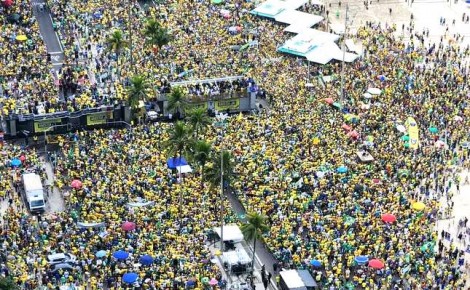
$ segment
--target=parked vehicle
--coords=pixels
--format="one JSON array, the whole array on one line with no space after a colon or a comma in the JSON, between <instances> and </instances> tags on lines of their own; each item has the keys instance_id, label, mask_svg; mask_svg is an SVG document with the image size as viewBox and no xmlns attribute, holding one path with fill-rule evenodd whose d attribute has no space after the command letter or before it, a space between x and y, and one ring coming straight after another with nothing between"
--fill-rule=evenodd
<instances>
[{"instance_id":1,"label":"parked vehicle","mask_svg":"<svg viewBox=\"0 0 470 290\"><path fill-rule=\"evenodd\" d=\"M24 197L26 201L27 206L32 213L39 212L45 212L45 201L43 187L40 176L34 173L26 173L22 175L23 186L24 188Z\"/></svg>"},{"instance_id":2,"label":"parked vehicle","mask_svg":"<svg viewBox=\"0 0 470 290\"><path fill-rule=\"evenodd\" d=\"M55 254L47 255L48 263L52 265L65 263L74 264L76 263L76 256L72 255L73 254L62 253L59 253Z\"/></svg>"}]
</instances>

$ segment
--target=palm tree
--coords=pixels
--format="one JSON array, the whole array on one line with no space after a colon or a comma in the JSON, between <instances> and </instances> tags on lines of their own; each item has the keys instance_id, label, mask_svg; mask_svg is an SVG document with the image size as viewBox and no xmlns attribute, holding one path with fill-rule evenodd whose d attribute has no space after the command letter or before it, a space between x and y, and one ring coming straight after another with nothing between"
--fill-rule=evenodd
<instances>
[{"instance_id":1,"label":"palm tree","mask_svg":"<svg viewBox=\"0 0 470 290\"><path fill-rule=\"evenodd\" d=\"M0 278L0 289L5 290L15 290L20 288L14 283L14 281L10 278L12 277L4 277Z\"/></svg>"},{"instance_id":2,"label":"palm tree","mask_svg":"<svg viewBox=\"0 0 470 290\"><path fill-rule=\"evenodd\" d=\"M211 144L203 140L198 140L194 145L193 151L192 154L192 159L199 164L200 168L201 182L201 186L202 188L202 183L204 180L204 169L207 162L209 160L212 148L211 149Z\"/></svg>"},{"instance_id":3,"label":"palm tree","mask_svg":"<svg viewBox=\"0 0 470 290\"><path fill-rule=\"evenodd\" d=\"M262 239L262 235L269 231L269 227L266 221L267 217L261 214L254 212L247 214L247 223L241 224L240 229L243 234L246 241L253 241L252 265L251 269L252 269L251 277L253 278L254 265L256 249L256 241Z\"/></svg>"},{"instance_id":4,"label":"palm tree","mask_svg":"<svg viewBox=\"0 0 470 290\"><path fill-rule=\"evenodd\" d=\"M223 153L215 155L211 160L212 166L207 168L204 175L206 181L207 181L214 187L220 186L222 176L221 171L221 161L223 162L223 176L224 186L230 184L235 175L234 172L234 165L232 161L232 154L228 151L223 151ZM222 155L222 160L221 159L221 155Z\"/></svg>"},{"instance_id":5,"label":"palm tree","mask_svg":"<svg viewBox=\"0 0 470 290\"><path fill-rule=\"evenodd\" d=\"M174 125L168 140L165 145L166 149L168 147L169 157L180 158L180 162L183 154L189 152L192 145L191 135L191 131L182 121L177 121ZM180 221L182 218L182 190L180 190L179 195L179 205Z\"/></svg>"},{"instance_id":6,"label":"palm tree","mask_svg":"<svg viewBox=\"0 0 470 290\"><path fill-rule=\"evenodd\" d=\"M146 25L144 29L144 34L146 37L146 42L154 48L154 52L155 54L159 52L163 46L169 44L172 39L168 29L163 27L155 20L151 19L151 20L147 21Z\"/></svg>"},{"instance_id":7,"label":"palm tree","mask_svg":"<svg viewBox=\"0 0 470 290\"><path fill-rule=\"evenodd\" d=\"M198 107L199 108L195 108L188 112L188 121L191 126L194 133L194 137L197 137L200 130L204 128L212 123L211 120L207 114L207 112L204 108Z\"/></svg>"},{"instance_id":8,"label":"palm tree","mask_svg":"<svg viewBox=\"0 0 470 290\"><path fill-rule=\"evenodd\" d=\"M146 100L148 97L150 87L148 83L145 78L141 75L134 75L130 81L130 85L127 90L128 98L128 104L134 113L140 110L139 106L140 102Z\"/></svg>"},{"instance_id":9,"label":"palm tree","mask_svg":"<svg viewBox=\"0 0 470 290\"><path fill-rule=\"evenodd\" d=\"M122 52L122 50L128 46L128 41L125 40L122 31L117 29L118 30L114 30L107 40L107 49L110 51L114 52L116 55L118 65L117 66L117 71L118 77L120 77L120 73L119 66L120 55Z\"/></svg>"},{"instance_id":10,"label":"palm tree","mask_svg":"<svg viewBox=\"0 0 470 290\"><path fill-rule=\"evenodd\" d=\"M180 87L173 87L167 99L167 111L174 114L176 114L178 119L184 112L188 105L185 94L182 88Z\"/></svg>"}]
</instances>

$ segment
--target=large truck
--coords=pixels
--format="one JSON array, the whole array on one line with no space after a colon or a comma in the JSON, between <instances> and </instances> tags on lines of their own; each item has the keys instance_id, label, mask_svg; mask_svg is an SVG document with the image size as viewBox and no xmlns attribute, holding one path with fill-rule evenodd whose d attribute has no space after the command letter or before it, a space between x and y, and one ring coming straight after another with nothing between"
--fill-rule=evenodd
<instances>
[{"instance_id":1,"label":"large truck","mask_svg":"<svg viewBox=\"0 0 470 290\"><path fill-rule=\"evenodd\" d=\"M41 180L39 175L34 173L26 173L22 175L23 186L24 188L24 196L28 207L31 212L34 213L38 212L41 213L45 211L45 203L43 187Z\"/></svg>"}]
</instances>

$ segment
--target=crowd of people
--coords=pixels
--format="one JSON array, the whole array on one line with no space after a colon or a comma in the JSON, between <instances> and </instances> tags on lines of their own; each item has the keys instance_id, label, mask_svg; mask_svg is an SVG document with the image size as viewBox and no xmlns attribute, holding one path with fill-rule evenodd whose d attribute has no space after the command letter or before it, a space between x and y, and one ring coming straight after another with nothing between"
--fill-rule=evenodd
<instances>
[{"instance_id":1,"label":"crowd of people","mask_svg":"<svg viewBox=\"0 0 470 290\"><path fill-rule=\"evenodd\" d=\"M460 260L466 255L454 247L444 247L435 227L437 219L448 213L441 210L443 199L451 212L453 185L461 183L455 177L461 169L469 170L467 142L470 112L467 68L462 61L469 51L442 42L424 47L420 35L412 36L407 46L395 37L395 28L371 23L359 30L357 37L365 49L364 56L345 68L344 97L338 97L339 79L328 82L322 76L340 74L340 64L310 68L293 58L278 55L275 48L288 37L279 25L246 13L253 8L253 3L236 1L219 6L202 1L166 1L144 11L136 2L108 2L52 1L51 9L56 28L64 43L66 60L59 78L66 76L70 94L80 86L80 94L66 100L69 110L123 100L121 83L135 72L145 74L159 86L182 79L181 72L191 71L191 77L198 79L245 74L263 86L264 93L269 96L270 108L253 117L230 116L223 140L217 138L215 127L208 128L197 137L212 143L215 151L222 147L233 152L236 176L231 186L246 209L267 215L270 231L263 240L284 268L309 268L323 289L464 289L467 274ZM2 273L12 275L15 281L27 288L62 285L88 286L93 289L126 287L122 275L131 272L140 275L136 285L149 289L209 288L209 279L217 279L219 288L224 285L220 270L213 264L208 231L219 225L217 193L203 182L199 169L181 179L167 167L169 133L173 124L138 125L132 130L99 130L78 132L63 141L56 161L54 186L63 194L66 202L66 211L37 217L29 215L14 187L21 170L34 170L45 175L35 151L8 145L3 148L6 162L1 170L0 190L9 207L2 215ZM131 11L134 40L144 39L141 33L146 18L156 18L172 31L173 41L159 52L155 63L154 50L142 41L134 41L133 58L136 64L132 68L125 52L119 59L105 50L107 34L117 26L125 30L129 3L134 3ZM21 89L32 77L11 75L4 79L3 102L4 114L17 109ZM49 66L44 62L37 69L42 72L39 82L48 93L28 93L26 103L45 101L43 95L56 96L58 88L48 74ZM46 258L51 253L70 253L77 257L78 269L51 272ZM245 29L257 28L260 45L241 51L229 49L248 41L243 33L230 33L228 28L239 25ZM419 128L419 148L414 150L405 129L408 117L414 117ZM381 260L385 266L375 269L356 261L361 256ZM31 20L28 35L38 47L42 47L36 22ZM370 163L360 162L358 150L369 152L375 160ZM9 159L26 156L20 168L8 166ZM8 29L18 32L29 28L23 23L9 23ZM14 9L28 19L28 7L25 1ZM383 214L392 214L397 220L388 224L382 220ZM145 254L155 259L149 266L139 262ZM237 218L229 211L225 222L234 222ZM116 258L116 251L125 251L130 257ZM380 94L365 94L369 88L377 88ZM306 82L316 76L320 80L307 87ZM232 12L228 18L219 12L221 8ZM136 229L126 230L124 224L134 224ZM26 49L14 37L17 49ZM413 206L422 201L424 209ZM320 266L312 267L312 261L320 262ZM71 188L74 180L82 185Z\"/></svg>"}]
</instances>

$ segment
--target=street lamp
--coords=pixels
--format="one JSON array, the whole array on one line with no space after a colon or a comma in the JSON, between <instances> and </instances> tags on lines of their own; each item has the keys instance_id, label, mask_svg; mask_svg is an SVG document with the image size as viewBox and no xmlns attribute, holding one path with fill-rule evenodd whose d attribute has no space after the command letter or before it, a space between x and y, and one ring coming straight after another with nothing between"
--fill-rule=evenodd
<instances>
[{"instance_id":1,"label":"street lamp","mask_svg":"<svg viewBox=\"0 0 470 290\"><path fill-rule=\"evenodd\" d=\"M220 213L221 232L220 237L220 249L222 253L224 250L223 232L224 220L224 203L223 205L224 189L223 176L224 172L223 153L223 145L224 129L226 125L225 121L228 117L228 114L218 113L215 118L216 118L217 122L215 122L215 127L221 128L221 146L220 150L221 162L220 166L221 170L220 199L221 204Z\"/></svg>"}]
</instances>

